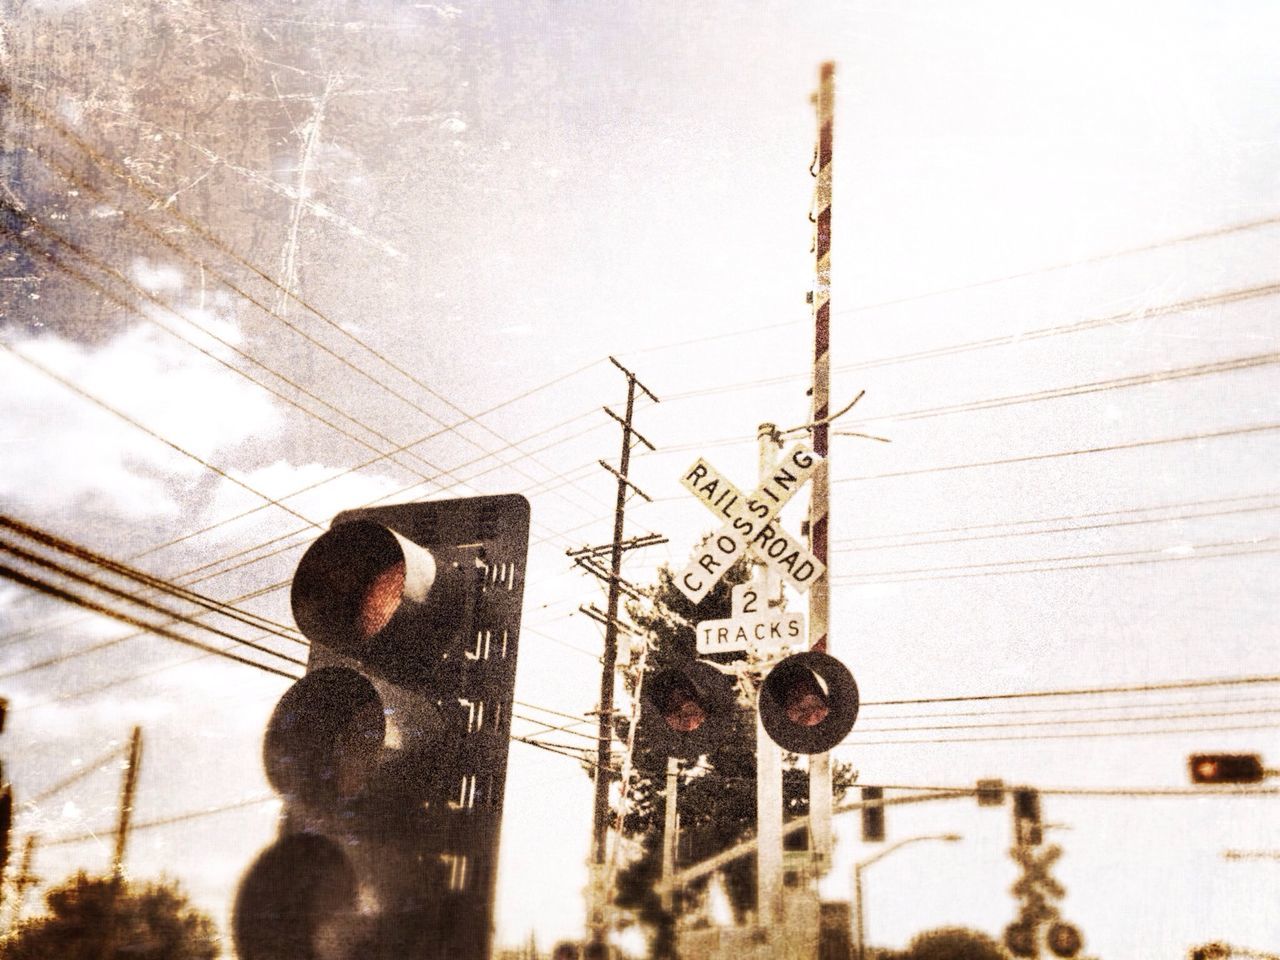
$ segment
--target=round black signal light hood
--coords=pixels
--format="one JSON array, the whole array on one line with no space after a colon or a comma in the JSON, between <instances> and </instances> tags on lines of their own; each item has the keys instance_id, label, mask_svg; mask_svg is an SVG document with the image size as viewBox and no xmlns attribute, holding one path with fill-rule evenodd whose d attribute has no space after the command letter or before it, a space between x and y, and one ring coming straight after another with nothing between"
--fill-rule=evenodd
<instances>
[{"instance_id":1,"label":"round black signal light hood","mask_svg":"<svg viewBox=\"0 0 1280 960\"><path fill-rule=\"evenodd\" d=\"M859 704L858 690L852 674L839 660L824 653L809 651L787 657L770 671L761 687L759 702L761 722L770 738L786 751L802 754L816 754L826 752L842 741L852 728L857 716Z\"/></svg>"},{"instance_id":2,"label":"round black signal light hood","mask_svg":"<svg viewBox=\"0 0 1280 960\"><path fill-rule=\"evenodd\" d=\"M343 921L356 916L358 905L358 886L354 868L339 845L326 837L299 832L284 837L260 855L243 879L235 902L232 925L237 956L243 960L316 960L333 957L354 960L358 952L342 941L351 938L350 924Z\"/></svg>"},{"instance_id":3,"label":"round black signal light hood","mask_svg":"<svg viewBox=\"0 0 1280 960\"><path fill-rule=\"evenodd\" d=\"M387 730L382 699L369 679L353 669L329 666L307 674L287 691L271 716L264 744L264 764L269 781L283 795L295 797L311 807L326 809L362 794L377 766Z\"/></svg>"},{"instance_id":4,"label":"round black signal light hood","mask_svg":"<svg viewBox=\"0 0 1280 960\"><path fill-rule=\"evenodd\" d=\"M642 695L640 736L644 743L671 756L691 760L716 749L728 736L737 707L734 680L706 662L692 661L677 667L661 670L645 680Z\"/></svg>"}]
</instances>

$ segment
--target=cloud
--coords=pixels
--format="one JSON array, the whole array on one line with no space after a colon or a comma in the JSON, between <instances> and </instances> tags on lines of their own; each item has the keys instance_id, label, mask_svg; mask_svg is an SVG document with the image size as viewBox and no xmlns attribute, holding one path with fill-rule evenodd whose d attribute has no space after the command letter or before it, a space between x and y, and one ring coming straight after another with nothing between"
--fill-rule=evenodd
<instances>
[{"instance_id":1,"label":"cloud","mask_svg":"<svg viewBox=\"0 0 1280 960\"><path fill-rule=\"evenodd\" d=\"M155 327L146 325L127 329L104 344L90 347L51 335L29 339L0 354L0 402L8 412L0 436L8 468L0 476L0 496L26 513L41 515L65 511L74 504L100 504L99 509L130 520L176 515L182 508L181 489L209 475L207 468L41 372L42 367L203 460L214 460L219 452L249 437L270 434L281 421L272 397ZM232 343L238 336L233 326L202 310L186 314ZM198 332L194 338L212 351L226 349Z\"/></svg>"}]
</instances>

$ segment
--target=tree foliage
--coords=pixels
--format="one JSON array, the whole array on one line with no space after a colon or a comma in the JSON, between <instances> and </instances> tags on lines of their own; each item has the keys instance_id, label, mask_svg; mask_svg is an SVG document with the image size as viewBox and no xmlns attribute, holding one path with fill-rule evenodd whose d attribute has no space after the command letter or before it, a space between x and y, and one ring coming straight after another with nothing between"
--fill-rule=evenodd
<instances>
[{"instance_id":1,"label":"tree foliage","mask_svg":"<svg viewBox=\"0 0 1280 960\"><path fill-rule=\"evenodd\" d=\"M45 915L25 921L10 937L0 943L0 960L207 960L214 960L219 954L217 931L211 918L193 908L176 883L167 880L138 886L106 877L96 878L81 872L47 894Z\"/></svg>"},{"instance_id":2,"label":"tree foliage","mask_svg":"<svg viewBox=\"0 0 1280 960\"><path fill-rule=\"evenodd\" d=\"M997 942L979 931L958 927L927 931L914 938L905 952L897 955L897 960L1008 960L1008 955Z\"/></svg>"},{"instance_id":3,"label":"tree foliage","mask_svg":"<svg viewBox=\"0 0 1280 960\"><path fill-rule=\"evenodd\" d=\"M728 740L697 765L687 764L678 781L676 802L681 826L676 864L689 865L717 854L754 833L756 826L756 730L753 710L743 709ZM639 741L635 746L627 812L621 825L623 834L638 841L641 854L619 872L617 905L633 911L652 931L651 951L655 957L669 956L673 938L674 919L663 911L655 887L661 875L665 798L666 755ZM657 583L650 589L652 603L630 605L628 612L649 641L645 675L697 658L695 623L731 616L731 587L750 579L753 566L745 559L734 565L700 604L692 604L675 586L670 568L659 568ZM754 908L756 880L755 857L743 857L727 866L722 875L731 904L739 916ZM808 774L788 756L783 781L784 816L789 819L808 813ZM841 797L854 778L850 765L837 763L833 778L836 795ZM725 664L743 655L728 653L702 657ZM628 686L633 695L641 674L634 670L627 675Z\"/></svg>"}]
</instances>

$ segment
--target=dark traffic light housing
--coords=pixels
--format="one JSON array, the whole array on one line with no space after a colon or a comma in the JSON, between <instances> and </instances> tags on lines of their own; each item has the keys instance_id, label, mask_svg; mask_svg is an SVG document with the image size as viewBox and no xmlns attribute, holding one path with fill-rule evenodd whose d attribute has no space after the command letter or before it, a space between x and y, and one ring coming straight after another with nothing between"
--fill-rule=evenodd
<instances>
[{"instance_id":1,"label":"dark traffic light housing","mask_svg":"<svg viewBox=\"0 0 1280 960\"><path fill-rule=\"evenodd\" d=\"M1189 768L1192 782L1198 784L1248 784L1262 782L1266 777L1266 771L1260 756L1256 754L1194 754L1189 757Z\"/></svg>"},{"instance_id":2,"label":"dark traffic light housing","mask_svg":"<svg viewBox=\"0 0 1280 960\"><path fill-rule=\"evenodd\" d=\"M444 960L479 960L488 956L529 524L529 504L520 496L496 496L371 508L342 513L300 560L291 590L295 620L312 645L306 674L280 699L269 724L262 753L268 778L286 801L280 836L252 865L239 887L232 929L240 960Z\"/></svg>"}]
</instances>

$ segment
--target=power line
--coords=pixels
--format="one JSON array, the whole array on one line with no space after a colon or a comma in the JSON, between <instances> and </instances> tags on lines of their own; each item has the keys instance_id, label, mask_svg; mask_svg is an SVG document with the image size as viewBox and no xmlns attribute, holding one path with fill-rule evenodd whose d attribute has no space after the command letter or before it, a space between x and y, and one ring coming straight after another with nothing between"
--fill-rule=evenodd
<instances>
[{"instance_id":1,"label":"power line","mask_svg":"<svg viewBox=\"0 0 1280 960\"><path fill-rule=\"evenodd\" d=\"M229 256L330 327L400 375L463 416L463 420L449 425L385 382L312 336L277 312L260 303L225 276L215 271L215 276L236 293L317 347L422 414L441 423L446 432L454 432L465 422L473 423L503 443L511 444L505 437L362 339L251 262L201 223L183 214L118 167L113 161L30 101L18 96L20 105L74 145L99 168L112 174L149 200L153 207L164 210L217 249ZM203 270L206 266L201 259L132 212L122 209L122 214L149 234ZM52 165L54 170L80 187L106 199L105 193L67 168ZM463 440L484 451L484 446L469 436L457 433ZM535 460L544 469L555 475L555 469ZM11 88L6 84L2 88L12 94ZM183 143L189 142L185 137L177 136ZM529 480L534 477L520 470Z\"/></svg>"},{"instance_id":2,"label":"power line","mask_svg":"<svg viewBox=\"0 0 1280 960\"><path fill-rule=\"evenodd\" d=\"M929 574L876 580L870 579L862 580L852 576L834 578L836 582L863 585L873 585L930 581L937 581L1023 574L1046 573L1127 566L1227 558L1275 553L1280 547L1262 547L1257 549L1228 550L1216 553L1190 554L1180 554L1131 560L1109 560L1098 562L1015 568L1000 570L976 570L972 572L945 573L937 575ZM1037 561L1010 561L1009 563L1031 563Z\"/></svg>"},{"instance_id":3,"label":"power line","mask_svg":"<svg viewBox=\"0 0 1280 960\"><path fill-rule=\"evenodd\" d=\"M1147 787L1037 787L1036 791L1042 795L1109 798L1184 798L1272 796L1280 796L1280 788L1251 788L1200 786L1191 788ZM946 787L888 784L874 784L882 789L929 793L968 793L976 795L977 787Z\"/></svg>"},{"instance_id":4,"label":"power line","mask_svg":"<svg viewBox=\"0 0 1280 960\"><path fill-rule=\"evenodd\" d=\"M1008 715L1038 715L1060 713L1079 714L1089 712L1175 707L1200 707L1214 705L1238 705L1258 703L1279 704L1273 697L1247 697L1241 698L1181 700L1153 702L1139 702L1120 704L1095 704L1087 706L1017 708L986 708L982 710L878 715L867 719L878 721L913 719L938 720L962 717L984 717ZM865 702L862 706L876 706Z\"/></svg>"},{"instance_id":5,"label":"power line","mask_svg":"<svg viewBox=\"0 0 1280 960\"><path fill-rule=\"evenodd\" d=\"M1 347L20 360L38 370L67 388L153 438L269 504L276 506L316 529L319 525L275 499L257 490L208 461L165 437L98 397L81 388L43 364L17 350L10 344L0 343Z\"/></svg>"},{"instance_id":6,"label":"power line","mask_svg":"<svg viewBox=\"0 0 1280 960\"><path fill-rule=\"evenodd\" d=\"M836 748L919 744L924 745L1060 740L1177 735L1189 735L1200 736L1213 733L1267 730L1280 727L1280 721L1273 723L1207 727L1197 726L1182 728L1128 731L1083 732L1074 733L988 736L921 739L858 740L854 742L847 740Z\"/></svg>"},{"instance_id":7,"label":"power line","mask_svg":"<svg viewBox=\"0 0 1280 960\"><path fill-rule=\"evenodd\" d=\"M298 676L224 650L220 650L156 625L147 623L121 611L109 608L43 580L35 578L7 565L0 564L0 575L19 584L112 618L206 652L295 681Z\"/></svg>"},{"instance_id":8,"label":"power line","mask_svg":"<svg viewBox=\"0 0 1280 960\"><path fill-rule=\"evenodd\" d=\"M1280 712L1280 707L1230 711L1210 711L1191 713L1146 715L1133 717L1079 718L1043 720L1026 720L985 723L968 723L937 725L919 725L896 727L855 727L853 734L873 734L915 732L937 732L955 730L1000 729L1073 725L1127 724L1131 723L1230 718L1268 715Z\"/></svg>"},{"instance_id":9,"label":"power line","mask_svg":"<svg viewBox=\"0 0 1280 960\"><path fill-rule=\"evenodd\" d=\"M1063 697L1110 695L1120 693L1139 693L1223 687L1280 684L1280 675L1253 675L1251 676L1208 678L1152 683L996 693L960 695L940 697L864 701L861 706L885 706L914 705Z\"/></svg>"},{"instance_id":10,"label":"power line","mask_svg":"<svg viewBox=\"0 0 1280 960\"><path fill-rule=\"evenodd\" d=\"M150 829L194 820L279 800L274 794L248 798L216 807L183 813L143 822L135 822L130 825L130 830ZM117 830L114 826L98 831L88 832L73 836L41 841L43 846L61 846L101 840L116 836Z\"/></svg>"},{"instance_id":11,"label":"power line","mask_svg":"<svg viewBox=\"0 0 1280 960\"><path fill-rule=\"evenodd\" d=\"M1138 550L1118 551L1065 555L1053 557L1006 560L869 572L845 575L834 579L846 583L858 583L877 578L876 582L886 582L886 578L909 577L915 575L977 570L990 567L1013 567L1025 565L1066 563L1081 560L1108 559L1162 552L1166 548L1144 548ZM1276 542L1280 537L1264 537L1245 540L1225 541L1186 545L1191 551L1229 548ZM1053 569L1074 569L1074 567L1056 567ZM1167 557L1151 559L1177 559Z\"/></svg>"},{"instance_id":12,"label":"power line","mask_svg":"<svg viewBox=\"0 0 1280 960\"><path fill-rule=\"evenodd\" d=\"M1248 435L1280 429L1280 422L1237 427L1171 437L1158 438L1063 451L965 463L894 471L833 479L832 484L877 480L995 466L999 466L1150 447L1186 442Z\"/></svg>"},{"instance_id":13,"label":"power line","mask_svg":"<svg viewBox=\"0 0 1280 960\"><path fill-rule=\"evenodd\" d=\"M844 544L861 544L878 540L905 540L909 538L995 529L1001 527L1067 522L1137 513L1226 504L1280 496L1279 491L1233 497L1190 501L1083 513L1074 515L1001 521L993 523L899 532L899 533L842 538L834 542ZM1165 521L1231 514L1236 511L1225 511L1221 514L1194 514L1121 521L1093 526L1070 527L1053 530L986 534L980 536L844 547L840 552L855 552L1018 536L1094 529L1131 524L1159 523ZM1242 511L1275 509L1271 506L1242 508Z\"/></svg>"},{"instance_id":14,"label":"power line","mask_svg":"<svg viewBox=\"0 0 1280 960\"><path fill-rule=\"evenodd\" d=\"M1011 334L971 341L832 367L834 373L846 373L950 356L995 347L1019 345L1033 340L1081 332L1183 312L1273 296L1280 292L1280 284L1273 283L1198 296L1139 310L1129 310L1098 317ZM748 389L776 386L805 379L808 373L798 373L748 381L741 381L674 394L667 400L682 400ZM712 441L711 446L735 441Z\"/></svg>"}]
</instances>

